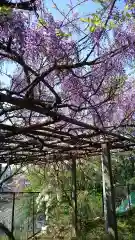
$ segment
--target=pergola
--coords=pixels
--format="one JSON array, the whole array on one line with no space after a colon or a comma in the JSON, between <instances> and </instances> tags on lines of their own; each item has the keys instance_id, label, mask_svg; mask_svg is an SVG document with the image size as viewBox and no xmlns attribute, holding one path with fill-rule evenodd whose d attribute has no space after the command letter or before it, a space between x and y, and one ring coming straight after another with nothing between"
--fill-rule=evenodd
<instances>
[{"instance_id":1,"label":"pergola","mask_svg":"<svg viewBox=\"0 0 135 240\"><path fill-rule=\"evenodd\" d=\"M104 200L104 214L106 225L106 230L114 239L118 239L116 218L115 213L114 193L113 186L113 180L111 166L110 150L113 151L126 151L134 149L135 143L134 138L123 133L123 129L122 125L117 128L100 128L69 116L67 113L63 114L59 104L55 111L53 107L53 102L41 101L33 99L17 97L12 94L0 92L1 109L0 114L1 119L0 128L0 163L17 164L21 163L30 164L44 164L50 162L67 160L72 162L73 172L73 180L75 195L74 193L75 213L75 223L76 235L78 231L77 226L77 205L76 172L76 159L87 156L102 155L103 188ZM24 114L24 120L22 116L22 111Z\"/></svg>"},{"instance_id":2,"label":"pergola","mask_svg":"<svg viewBox=\"0 0 135 240\"><path fill-rule=\"evenodd\" d=\"M110 235L111 239L118 239L117 224L115 213L115 207L113 181L111 166L111 160L110 151L114 152L121 151L129 151L134 149L135 145L134 137L128 134L128 128L134 127L134 125L124 125L105 127L100 124L93 125L91 120L78 114L79 110L78 106L70 106L68 101L61 101L58 94L45 78L55 70L60 71L66 70L74 72L71 70L85 66L91 67L95 64L100 64L100 58L89 61L87 56L85 61L80 62L79 60L72 64L57 65L56 63L50 66L50 62L39 74L25 62L23 57L14 51L11 46L12 40L12 36L6 44L0 43L1 55L21 66L25 77L26 86L21 85L19 92L15 88L14 91L8 89L0 89L0 164L5 163L17 165L18 164L36 164L41 165L58 161L64 162L66 160L70 161L72 165L74 200L74 217L76 236L78 236L77 213L77 197L76 174L76 159L82 159L86 156L102 155L103 196L104 200L104 215L106 226L106 232ZM16 4L16 3L5 0L0 0L0 6L4 6L14 8L36 12L35 0L27 1L22 1ZM40 95L41 87L37 90L40 82L42 82L45 90ZM34 89L39 92L39 98L34 97ZM108 15L110 15L115 3L114 0ZM106 56L104 54L102 58L104 62L108 56L108 52ZM98 90L99 86L95 91L95 95ZM106 25L108 21L110 17L107 18ZM54 97L49 99L48 101L50 95Z\"/></svg>"},{"instance_id":3,"label":"pergola","mask_svg":"<svg viewBox=\"0 0 135 240\"><path fill-rule=\"evenodd\" d=\"M1 133L0 160L1 164L5 161L9 160L11 164L15 164L21 161L24 155L25 158L29 154L30 157L26 163L43 162L48 161L51 156L59 157L61 155L63 159L70 155L70 152L76 156L95 155L102 153L102 145L108 143L110 150L118 150L122 151L131 150L135 147L135 142L134 138L123 133L123 126L106 128L100 128L82 121L77 120L62 113L62 108L57 111L51 110L52 108L51 103L49 103L33 99L18 98L8 94L0 93L0 102L5 104L5 107L2 107L0 113L1 120L0 127ZM31 116L31 122L21 123L19 116L22 111L29 115L33 113L37 113L37 116ZM14 119L18 119L18 122L14 123ZM23 117L27 119L27 116Z\"/></svg>"}]
</instances>

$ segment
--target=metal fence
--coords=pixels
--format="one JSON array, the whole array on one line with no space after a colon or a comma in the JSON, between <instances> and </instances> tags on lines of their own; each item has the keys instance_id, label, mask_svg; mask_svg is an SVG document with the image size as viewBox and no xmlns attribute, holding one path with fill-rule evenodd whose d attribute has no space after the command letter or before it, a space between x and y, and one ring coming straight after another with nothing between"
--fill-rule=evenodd
<instances>
[{"instance_id":1,"label":"metal fence","mask_svg":"<svg viewBox=\"0 0 135 240\"><path fill-rule=\"evenodd\" d=\"M41 231L42 227L46 225L45 211L39 212L37 212L36 200L39 193L37 192L31 192L27 193L21 192L0 192L0 223L2 223L12 232L16 239L22 240L26 240L31 238ZM127 205L127 211L135 207L135 199L131 199L130 193L135 193L135 185L126 185L128 186L121 185L117 185L119 186L115 186L115 198L116 208L117 208L121 205L123 201L127 200L128 204ZM81 202L76 203L78 207L77 211L78 210L77 214L81 216L80 208L81 210ZM102 201L99 201L97 207L103 209L101 208L103 207L98 205L102 205ZM94 212L96 212L96 204L92 207ZM96 202L96 197L98 197L98 193L95 192L95 204ZM92 203L94 198L94 193L92 193ZM0 236L1 238L2 234L0 231ZM97 211L99 216L100 212ZM67 212L66 211L65 208L63 211ZM61 212L62 210L62 205L61 207ZM79 191L78 189L78 193L79 195ZM92 214L93 216L93 211ZM83 220L83 215L82 218Z\"/></svg>"},{"instance_id":2,"label":"metal fence","mask_svg":"<svg viewBox=\"0 0 135 240\"><path fill-rule=\"evenodd\" d=\"M0 222L4 224L13 234L16 238L17 239L22 239L20 240L26 239L24 240L29 239L34 236L39 232L40 232L42 228L45 224L45 218L44 211L42 212L37 212L36 205L36 201L38 194L38 192L33 192L27 193L21 192L17 193L13 192L0 192Z\"/></svg>"},{"instance_id":3,"label":"metal fence","mask_svg":"<svg viewBox=\"0 0 135 240\"><path fill-rule=\"evenodd\" d=\"M127 184L126 186L124 185L119 185L115 186L115 199L116 207L118 207L122 202L123 201L127 199L127 200L129 204L129 208L135 207L135 199L133 199L135 196L135 185L133 184ZM132 193L132 200L131 198L130 194L131 195Z\"/></svg>"}]
</instances>

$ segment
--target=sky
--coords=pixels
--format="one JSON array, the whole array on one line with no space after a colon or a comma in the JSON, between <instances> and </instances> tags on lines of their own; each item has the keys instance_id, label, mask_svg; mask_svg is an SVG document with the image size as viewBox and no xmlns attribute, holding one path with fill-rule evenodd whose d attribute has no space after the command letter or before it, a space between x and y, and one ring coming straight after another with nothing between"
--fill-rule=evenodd
<instances>
[{"instance_id":1,"label":"sky","mask_svg":"<svg viewBox=\"0 0 135 240\"><path fill-rule=\"evenodd\" d=\"M82 4L81 5L76 7L74 11L79 13L80 14L87 14L91 12L91 13L96 11L97 10L97 6L99 6L99 4L95 3L90 0L88 0ZM65 12L69 11L69 6L67 5L73 6L77 5L77 4L82 1L74 0L62 0L64 1L58 0L54 0L54 2L58 7L60 9ZM54 4L49 0L45 0L44 3L44 4L53 15L54 16L59 18L60 16L60 15L56 9L54 8Z\"/></svg>"},{"instance_id":2,"label":"sky","mask_svg":"<svg viewBox=\"0 0 135 240\"><path fill-rule=\"evenodd\" d=\"M101 4L97 3L97 0L86 0L84 3L79 6L76 7L74 11L79 13L79 15L82 14L82 15L92 13L94 13L99 9L100 5ZM64 12L68 12L69 8L69 6L67 5L73 6L77 5L79 2L83 2L83 0L54 0L54 2L58 7L60 9L64 11ZM54 17L59 19L61 16L58 12L54 7L52 0L43 0L43 2L44 4L53 15ZM117 0L117 7L120 9L122 9L124 6L125 5L124 0Z\"/></svg>"},{"instance_id":3,"label":"sky","mask_svg":"<svg viewBox=\"0 0 135 240\"><path fill-rule=\"evenodd\" d=\"M2 73L0 73L0 83L4 84L2 83L4 83L5 86L8 86L10 83L10 78L6 75L13 75L13 73L15 70L15 64L10 62L9 64L9 62L5 62L2 67Z\"/></svg>"}]
</instances>

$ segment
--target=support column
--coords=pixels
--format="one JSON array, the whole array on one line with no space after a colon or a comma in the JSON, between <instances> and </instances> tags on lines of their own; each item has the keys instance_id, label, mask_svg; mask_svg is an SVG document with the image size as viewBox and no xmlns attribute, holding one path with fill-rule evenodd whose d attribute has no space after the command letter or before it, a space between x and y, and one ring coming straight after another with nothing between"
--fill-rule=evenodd
<instances>
[{"instance_id":1,"label":"support column","mask_svg":"<svg viewBox=\"0 0 135 240\"><path fill-rule=\"evenodd\" d=\"M1 180L2 174L2 164L0 164L0 181L1 183L2 178ZM2 188L1 190L2 187L0 183L0 192L1 192Z\"/></svg>"},{"instance_id":2,"label":"support column","mask_svg":"<svg viewBox=\"0 0 135 240\"><path fill-rule=\"evenodd\" d=\"M2 164L0 164L0 176L2 172Z\"/></svg>"},{"instance_id":3,"label":"support column","mask_svg":"<svg viewBox=\"0 0 135 240\"><path fill-rule=\"evenodd\" d=\"M33 238L35 234L35 202L34 193L31 194L33 194L32 199L32 212L33 216L32 217L33 231Z\"/></svg>"},{"instance_id":4,"label":"support column","mask_svg":"<svg viewBox=\"0 0 135 240\"><path fill-rule=\"evenodd\" d=\"M106 232L109 236L109 239L113 239L118 240L117 222L116 218L115 207L115 196L113 184L112 168L111 163L111 159L109 145L107 144L102 144L102 172L103 190L103 194L104 210L105 226Z\"/></svg>"},{"instance_id":5,"label":"support column","mask_svg":"<svg viewBox=\"0 0 135 240\"><path fill-rule=\"evenodd\" d=\"M12 205L12 216L11 229L12 235L14 232L14 224L15 210L15 192L13 192L13 196Z\"/></svg>"},{"instance_id":6,"label":"support column","mask_svg":"<svg viewBox=\"0 0 135 240\"><path fill-rule=\"evenodd\" d=\"M78 226L77 211L77 191L76 176L76 160L72 155L72 195L73 209L74 213L73 214L73 223L75 230L75 234L77 238L78 235Z\"/></svg>"}]
</instances>

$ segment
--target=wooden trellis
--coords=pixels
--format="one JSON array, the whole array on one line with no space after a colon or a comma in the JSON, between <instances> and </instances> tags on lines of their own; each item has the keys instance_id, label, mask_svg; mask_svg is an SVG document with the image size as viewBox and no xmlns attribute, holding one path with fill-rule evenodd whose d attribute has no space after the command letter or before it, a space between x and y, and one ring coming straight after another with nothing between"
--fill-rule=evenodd
<instances>
[{"instance_id":1,"label":"wooden trellis","mask_svg":"<svg viewBox=\"0 0 135 240\"><path fill-rule=\"evenodd\" d=\"M113 129L103 129L75 119L60 113L63 111L59 108L57 111L51 110L52 106L47 103L42 101L15 97L11 95L0 93L0 102L4 103L0 113L1 120L0 127L0 142L1 140L0 149L0 162L3 163L8 161L13 164L23 161L27 163L39 163L59 158L61 155L63 159L67 159L70 152L75 155L80 156L93 154L93 156L102 152L102 143L109 143L109 150L120 150L124 151L134 148L135 142L134 138L123 135L121 128ZM30 120L28 122L28 116L30 116Z\"/></svg>"},{"instance_id":2,"label":"wooden trellis","mask_svg":"<svg viewBox=\"0 0 135 240\"><path fill-rule=\"evenodd\" d=\"M112 129L99 128L90 124L75 119L63 114L60 106L54 111L53 104L37 100L18 97L0 92L0 102L3 103L0 114L1 118L0 129L0 163L19 164L17 163L34 164L44 164L48 162L71 160L73 161L72 167L73 177L73 189L74 195L73 199L75 206L75 213L74 215L76 235L78 230L77 225L77 210L76 175L76 158L82 158L87 155L88 156L100 154L102 155L103 184L104 196L104 211L106 226L106 230L113 239L118 239L117 230L117 225L115 211L113 185L113 179L111 169L111 165L110 150L115 151L125 151L134 149L135 141L133 137L129 137L123 134L122 133L122 127ZM25 116L21 116L23 112ZM30 116L28 121L27 116Z\"/></svg>"}]
</instances>

